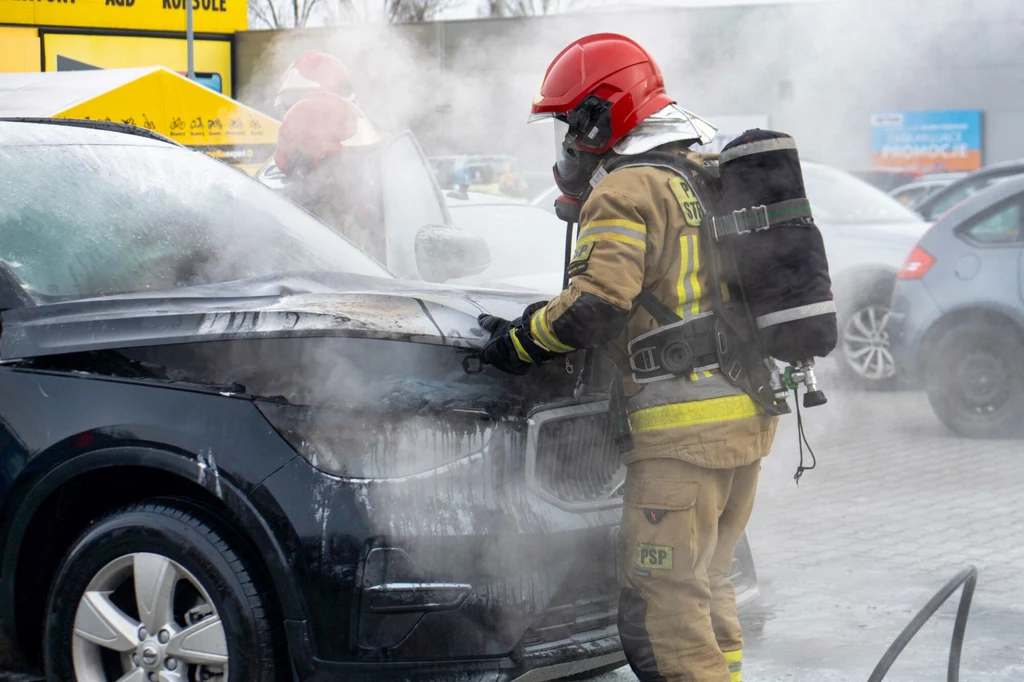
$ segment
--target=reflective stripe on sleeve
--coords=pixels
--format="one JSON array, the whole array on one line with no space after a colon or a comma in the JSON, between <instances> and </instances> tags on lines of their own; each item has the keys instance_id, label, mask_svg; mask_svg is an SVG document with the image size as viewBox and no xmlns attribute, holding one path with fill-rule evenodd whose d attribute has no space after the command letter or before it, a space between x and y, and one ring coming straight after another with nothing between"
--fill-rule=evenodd
<instances>
[{"instance_id":1,"label":"reflective stripe on sleeve","mask_svg":"<svg viewBox=\"0 0 1024 682\"><path fill-rule=\"evenodd\" d=\"M547 307L539 309L532 317L530 324L530 330L534 341L549 351L557 353L566 353L571 352L575 349L560 342L547 321Z\"/></svg>"},{"instance_id":2,"label":"reflective stripe on sleeve","mask_svg":"<svg viewBox=\"0 0 1024 682\"><path fill-rule=\"evenodd\" d=\"M516 329L512 329L510 332L510 336L518 358L522 361L528 363L532 363L532 359L523 346L521 341L516 333Z\"/></svg>"},{"instance_id":3,"label":"reflective stripe on sleeve","mask_svg":"<svg viewBox=\"0 0 1024 682\"><path fill-rule=\"evenodd\" d=\"M629 414L629 420L633 431L637 433L740 419L759 415L763 411L748 395L738 395L691 402L670 404L641 409Z\"/></svg>"},{"instance_id":4,"label":"reflective stripe on sleeve","mask_svg":"<svg viewBox=\"0 0 1024 682\"><path fill-rule=\"evenodd\" d=\"M646 226L641 223L631 221L612 219L596 220L587 223L581 230L576 245L606 239L635 246L646 251L647 237Z\"/></svg>"}]
</instances>

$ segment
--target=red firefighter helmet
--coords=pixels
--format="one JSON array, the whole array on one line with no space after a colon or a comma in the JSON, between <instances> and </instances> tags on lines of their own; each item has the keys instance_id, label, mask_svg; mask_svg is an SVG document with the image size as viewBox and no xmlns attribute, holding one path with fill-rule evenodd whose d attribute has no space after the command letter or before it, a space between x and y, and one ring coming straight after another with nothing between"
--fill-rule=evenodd
<instances>
[{"instance_id":1,"label":"red firefighter helmet","mask_svg":"<svg viewBox=\"0 0 1024 682\"><path fill-rule=\"evenodd\" d=\"M318 50L308 50L294 60L285 73L275 101L275 108L282 114L293 106L300 99L315 93L330 93L354 102L354 90L348 70L338 58Z\"/></svg>"},{"instance_id":2,"label":"red firefighter helmet","mask_svg":"<svg viewBox=\"0 0 1024 682\"><path fill-rule=\"evenodd\" d=\"M369 148L379 144L380 138L363 112L353 103L333 94L323 93L317 96L300 100L285 115L278 133L277 147L274 154L274 161L285 174L317 168L324 159L355 148Z\"/></svg>"},{"instance_id":3,"label":"red firefighter helmet","mask_svg":"<svg viewBox=\"0 0 1024 682\"><path fill-rule=\"evenodd\" d=\"M612 33L600 33L578 39L562 50L549 65L531 110L531 121L551 117L568 124L572 143L581 150L602 155L645 119L674 102L666 93L662 73L648 52L630 38Z\"/></svg>"}]
</instances>

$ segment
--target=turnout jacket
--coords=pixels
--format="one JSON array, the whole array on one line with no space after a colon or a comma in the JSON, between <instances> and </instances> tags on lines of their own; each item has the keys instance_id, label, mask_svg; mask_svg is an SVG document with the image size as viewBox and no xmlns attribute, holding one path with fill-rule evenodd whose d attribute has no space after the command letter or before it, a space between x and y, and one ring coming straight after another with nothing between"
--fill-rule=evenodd
<instances>
[{"instance_id":1,"label":"turnout jacket","mask_svg":"<svg viewBox=\"0 0 1024 682\"><path fill-rule=\"evenodd\" d=\"M599 346L622 373L635 448L626 455L626 464L642 459L664 457L681 459L703 467L732 468L747 465L768 454L778 418L767 416L755 402L714 369L640 386L630 381L627 341L660 326L648 311L636 304L638 295L645 289L684 319L712 309L709 287L722 285L711 281L704 262L709 250L701 247L700 228L705 210L688 180L671 170L650 166L625 167L608 174L591 193L582 207L579 236L568 267L570 278L569 287L530 317L530 339L551 353L567 353L580 348Z\"/></svg>"}]
</instances>

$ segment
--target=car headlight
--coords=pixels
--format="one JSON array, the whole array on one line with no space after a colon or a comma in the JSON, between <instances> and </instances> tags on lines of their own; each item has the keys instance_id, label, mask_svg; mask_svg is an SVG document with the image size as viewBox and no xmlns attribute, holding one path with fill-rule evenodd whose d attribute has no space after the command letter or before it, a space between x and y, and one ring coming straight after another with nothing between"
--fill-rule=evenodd
<instances>
[{"instance_id":1,"label":"car headlight","mask_svg":"<svg viewBox=\"0 0 1024 682\"><path fill-rule=\"evenodd\" d=\"M378 413L323 407L310 407L257 399L254 404L280 435L316 468L338 476L358 478L399 478L425 474L475 456L481 456L495 429L495 421L482 411L457 409L429 415Z\"/></svg>"}]
</instances>

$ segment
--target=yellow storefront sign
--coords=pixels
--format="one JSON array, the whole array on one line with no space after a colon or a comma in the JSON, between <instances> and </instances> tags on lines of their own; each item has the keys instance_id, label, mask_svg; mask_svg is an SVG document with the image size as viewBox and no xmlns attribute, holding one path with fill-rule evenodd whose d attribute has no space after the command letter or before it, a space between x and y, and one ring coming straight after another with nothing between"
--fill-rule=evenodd
<instances>
[{"instance_id":1,"label":"yellow storefront sign","mask_svg":"<svg viewBox=\"0 0 1024 682\"><path fill-rule=\"evenodd\" d=\"M80 27L137 30L185 32L186 28L186 0L0 0L0 24L16 24L38 26ZM228 34L248 29L248 9L246 0L193 0L194 30L198 33L211 33Z\"/></svg>"},{"instance_id":2,"label":"yellow storefront sign","mask_svg":"<svg viewBox=\"0 0 1024 682\"><path fill-rule=\"evenodd\" d=\"M0 72L38 72L40 68L40 40L36 29L24 28L12 28L0 27Z\"/></svg>"},{"instance_id":3,"label":"yellow storefront sign","mask_svg":"<svg viewBox=\"0 0 1024 682\"><path fill-rule=\"evenodd\" d=\"M160 38L136 36L113 36L58 34L45 34L44 39L46 71L60 71L62 59L69 59L103 69L110 69L146 66L163 66L179 72L187 70L187 54L186 41L182 39ZM231 43L226 40L196 40L194 47L195 70L197 74L206 73L220 76L223 93L231 94Z\"/></svg>"}]
</instances>

